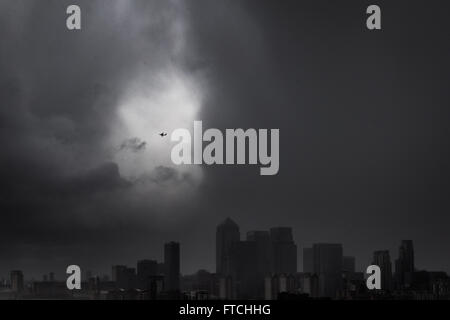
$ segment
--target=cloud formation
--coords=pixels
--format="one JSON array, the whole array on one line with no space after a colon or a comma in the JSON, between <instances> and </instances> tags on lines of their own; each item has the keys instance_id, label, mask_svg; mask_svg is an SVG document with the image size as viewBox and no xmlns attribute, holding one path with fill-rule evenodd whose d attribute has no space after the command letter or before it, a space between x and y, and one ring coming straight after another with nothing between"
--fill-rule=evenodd
<instances>
[{"instance_id":1,"label":"cloud formation","mask_svg":"<svg viewBox=\"0 0 450 320\"><path fill-rule=\"evenodd\" d=\"M146 147L146 142L141 140L140 138L134 137L135 138L130 138L125 140L120 146L119 149L120 151L125 150L127 150L135 153L144 150Z\"/></svg>"},{"instance_id":2,"label":"cloud formation","mask_svg":"<svg viewBox=\"0 0 450 320\"><path fill-rule=\"evenodd\" d=\"M161 258L162 243L171 240L182 241L182 270L214 269L214 227L228 215L241 224L242 231L282 225L293 226L299 247L322 241L343 242L347 254L356 255L359 266L370 262L372 250L387 248L394 254L401 238L415 239L419 266L437 269L450 265L450 259L440 254L448 251L449 200L448 104L449 46L446 40L446 9L437 13L408 1L379 3L396 18L384 17L389 31L370 36L360 25L366 8L357 0L351 1L345 6L335 1L254 1L78 0L83 16L82 32L69 32L65 27L67 1L0 1L0 212L3 229L0 235L0 275L16 267L36 276L43 272L64 270L67 263L77 262L85 268L107 273L111 264L124 263L133 264L139 258ZM160 131L170 132L176 128L190 128L193 120L202 120L205 128L280 128L280 173L273 177L260 177L255 166L175 167L170 162L171 143L157 135ZM412 15L402 12L406 4Z\"/></svg>"},{"instance_id":3,"label":"cloud formation","mask_svg":"<svg viewBox=\"0 0 450 320\"><path fill-rule=\"evenodd\" d=\"M65 27L67 1L52 1L32 2L19 0L1 3L0 21L2 44L0 51L0 143L2 147L0 170L2 176L0 204L2 221L7 228L1 233L0 260L9 262L0 266L0 273L6 274L8 268L23 267L21 260L30 261L25 272L34 274L59 267L71 259L79 259L81 264L92 260L95 250L101 251L105 261L117 254L107 249L125 241L127 249L134 244L123 239L137 235L157 239L156 225L169 223L170 219L188 214L188 210L175 210L181 206L189 207L189 200L194 198L200 175L194 170L172 167L164 156L170 146L157 139L158 123L168 123L166 117L177 112L179 102L190 103L186 96L175 96L194 81L184 70L184 44L188 36L185 26L185 8L181 1L78 1L82 9L83 25L81 32L69 32ZM175 126L180 119L187 123L193 114L171 116ZM148 137L134 136L131 130L139 125ZM99 259L90 265L95 269L109 266ZM186 186L180 180L197 181ZM155 243L155 253L163 239ZM134 106L130 99L138 99L139 103ZM141 111L146 113L137 124ZM160 96L171 90L172 96ZM131 258L131 254L125 254L124 260Z\"/></svg>"}]
</instances>

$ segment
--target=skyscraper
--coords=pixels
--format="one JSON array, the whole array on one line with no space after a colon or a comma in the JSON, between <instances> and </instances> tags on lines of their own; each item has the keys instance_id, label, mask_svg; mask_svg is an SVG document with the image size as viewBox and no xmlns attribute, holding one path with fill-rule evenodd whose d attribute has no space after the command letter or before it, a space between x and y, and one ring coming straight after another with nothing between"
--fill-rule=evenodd
<instances>
[{"instance_id":1,"label":"skyscraper","mask_svg":"<svg viewBox=\"0 0 450 320\"><path fill-rule=\"evenodd\" d=\"M18 270L13 270L10 275L11 277L11 287L12 291L16 293L20 293L23 292L24 286L24 279L22 271Z\"/></svg>"},{"instance_id":2,"label":"skyscraper","mask_svg":"<svg viewBox=\"0 0 450 320\"><path fill-rule=\"evenodd\" d=\"M297 247L293 240L292 229L288 227L279 227L270 229L271 253L271 269L272 273L277 274L292 274L297 272Z\"/></svg>"},{"instance_id":3,"label":"skyscraper","mask_svg":"<svg viewBox=\"0 0 450 320\"><path fill-rule=\"evenodd\" d=\"M164 253L165 275L165 292L178 292L180 289L180 244L176 242L169 242L164 245Z\"/></svg>"},{"instance_id":4,"label":"skyscraper","mask_svg":"<svg viewBox=\"0 0 450 320\"><path fill-rule=\"evenodd\" d=\"M380 267L381 275L381 289L387 291L393 290L392 289L392 264L390 259L390 255L388 250L384 250L380 251L375 251L373 256L373 260L372 264L376 265Z\"/></svg>"},{"instance_id":5,"label":"skyscraper","mask_svg":"<svg viewBox=\"0 0 450 320\"><path fill-rule=\"evenodd\" d=\"M312 249L313 259L313 273L318 276L319 284L318 296L325 297L335 298L341 291L343 286L342 274L343 260L343 251L342 244L336 244L323 243L319 244L314 244Z\"/></svg>"},{"instance_id":6,"label":"skyscraper","mask_svg":"<svg viewBox=\"0 0 450 320\"><path fill-rule=\"evenodd\" d=\"M228 218L217 226L216 235L216 274L228 275L230 272L230 250L232 243L240 241L240 234L239 227L234 221Z\"/></svg>"},{"instance_id":7,"label":"skyscraper","mask_svg":"<svg viewBox=\"0 0 450 320\"><path fill-rule=\"evenodd\" d=\"M251 241L255 243L257 264L257 268L256 272L263 278L270 273L270 243L270 235L268 231L248 231L247 234L247 241Z\"/></svg>"},{"instance_id":8,"label":"skyscraper","mask_svg":"<svg viewBox=\"0 0 450 320\"><path fill-rule=\"evenodd\" d=\"M117 289L118 288L127 290L132 288L135 286L136 276L136 272L134 268L128 268L127 266L123 265L116 265L112 267L112 282L113 280L116 284Z\"/></svg>"},{"instance_id":9,"label":"skyscraper","mask_svg":"<svg viewBox=\"0 0 450 320\"><path fill-rule=\"evenodd\" d=\"M401 244L399 248L399 256L395 264L395 274L396 284L399 289L405 289L411 287L413 279L414 269L415 269L414 264L414 253L413 244L412 240L402 240Z\"/></svg>"},{"instance_id":10,"label":"skyscraper","mask_svg":"<svg viewBox=\"0 0 450 320\"><path fill-rule=\"evenodd\" d=\"M124 265L115 265L113 266L112 267L112 281L113 281L117 282L121 275L126 269L127 267Z\"/></svg>"},{"instance_id":11,"label":"skyscraper","mask_svg":"<svg viewBox=\"0 0 450 320\"><path fill-rule=\"evenodd\" d=\"M255 270L253 271L257 277L257 298L263 299L264 295L264 281L265 277L269 275L271 270L271 248L270 235L268 231L248 231L247 234L247 242L253 242L256 251L255 254Z\"/></svg>"},{"instance_id":12,"label":"skyscraper","mask_svg":"<svg viewBox=\"0 0 450 320\"><path fill-rule=\"evenodd\" d=\"M157 274L157 270L158 264L156 260L141 260L137 262L137 273L138 287L142 289L146 289L149 283L149 280L151 276L156 276Z\"/></svg>"},{"instance_id":13,"label":"skyscraper","mask_svg":"<svg viewBox=\"0 0 450 320\"><path fill-rule=\"evenodd\" d=\"M355 272L355 257L351 256L344 256L343 259L343 272L345 272L351 274Z\"/></svg>"},{"instance_id":14,"label":"skyscraper","mask_svg":"<svg viewBox=\"0 0 450 320\"><path fill-rule=\"evenodd\" d=\"M240 241L238 242L232 242L230 250L230 273L232 281L233 294L233 298L244 299L255 299L258 295L258 290L261 289L264 283L264 277L259 277L257 270L257 258L256 241ZM262 297L263 292L260 292ZM257 285L260 284L261 288Z\"/></svg>"}]
</instances>

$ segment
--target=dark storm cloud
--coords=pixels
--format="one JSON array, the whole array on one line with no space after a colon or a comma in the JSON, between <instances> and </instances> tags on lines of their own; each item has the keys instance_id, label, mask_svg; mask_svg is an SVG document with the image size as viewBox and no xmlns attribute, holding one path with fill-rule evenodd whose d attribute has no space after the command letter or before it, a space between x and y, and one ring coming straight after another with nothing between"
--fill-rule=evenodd
<instances>
[{"instance_id":1,"label":"dark storm cloud","mask_svg":"<svg viewBox=\"0 0 450 320\"><path fill-rule=\"evenodd\" d=\"M186 183L192 186L196 185L195 184L194 179L190 173L186 172L182 173L175 169L170 167L162 166L158 166L152 171L151 175L143 177L143 180L149 179L149 180L159 184L164 184L169 183L174 184L181 184Z\"/></svg>"},{"instance_id":2,"label":"dark storm cloud","mask_svg":"<svg viewBox=\"0 0 450 320\"><path fill-rule=\"evenodd\" d=\"M383 32L369 34L364 27L364 14L367 3L356 1L185 1L190 36L182 65L188 72L207 71L208 89L199 117L205 128L280 128L280 173L275 177L261 177L254 166L205 167L199 197L189 197L183 205L166 198L164 193L139 191L140 185L149 181L157 186L174 186L192 183L192 177L165 166L159 166L149 175L130 181L120 175L120 167L110 161L110 151L105 145L122 91L137 72L143 68L150 73L170 60L170 26L173 9L166 1L135 1L119 10L115 1L77 1L83 7L83 31L71 33L65 29L65 9L69 1L27 1L3 1L0 6L0 132L1 214L2 224L0 260L6 261L4 268L24 268L47 271L73 261L96 270L107 270L113 263L131 263L138 258L161 257L161 246L164 241L177 240L182 242L182 269L189 272L202 267L214 270L214 228L225 216L232 216L241 226L242 231L285 225L293 227L299 247L308 246L313 242L344 242L345 254L356 255L360 265L370 263L371 252L376 249L394 249L402 238L414 239L419 267L449 269L450 259L442 255L448 249L450 155L448 151L449 51L445 10L439 10L423 1L378 2L383 9ZM154 210L164 217L166 223L151 219ZM130 146L134 150L142 144L137 141ZM158 205L148 205L156 198Z\"/></svg>"},{"instance_id":3,"label":"dark storm cloud","mask_svg":"<svg viewBox=\"0 0 450 320\"><path fill-rule=\"evenodd\" d=\"M155 252L164 239L153 218L155 214L169 210L165 205L157 205L160 189L149 195L141 186L121 176L119 166L110 160L116 150L107 145L106 140L115 127L117 108L121 97L128 84L138 72L145 71L150 74L157 71L173 60L172 54L174 43L172 27L178 8L175 4L164 1L135 1L131 4L120 1L76 1L82 9L82 31L70 32L65 27L67 7L72 1L2 1L0 5L0 125L0 173L2 178L0 199L2 230L0 237L0 271L3 275L11 268L23 268L28 275L51 269L63 269L64 264L74 260L87 267L104 270L118 260L135 259L137 254L129 252L136 239L154 240ZM146 147L146 142L136 138L125 141L121 148L139 152ZM156 180L148 180L146 184L158 184L157 180L169 180L176 172L162 173L158 168L154 173ZM118 243L124 243L126 247L117 248ZM168 181L162 188L171 188Z\"/></svg>"},{"instance_id":4,"label":"dark storm cloud","mask_svg":"<svg viewBox=\"0 0 450 320\"><path fill-rule=\"evenodd\" d=\"M137 152L141 151L145 149L147 143L139 138L135 137L136 138L130 138L124 141L120 146L119 150L128 150L133 152Z\"/></svg>"},{"instance_id":5,"label":"dark storm cloud","mask_svg":"<svg viewBox=\"0 0 450 320\"><path fill-rule=\"evenodd\" d=\"M177 179L178 175L178 173L175 169L167 167L161 166L159 166L155 169L153 179L156 181L162 182L170 180Z\"/></svg>"}]
</instances>

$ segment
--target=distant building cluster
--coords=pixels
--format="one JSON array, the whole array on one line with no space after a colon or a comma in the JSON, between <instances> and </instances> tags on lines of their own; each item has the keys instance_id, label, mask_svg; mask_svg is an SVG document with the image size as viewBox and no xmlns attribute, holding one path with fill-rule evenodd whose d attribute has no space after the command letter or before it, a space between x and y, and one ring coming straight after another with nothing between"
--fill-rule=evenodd
<instances>
[{"instance_id":1,"label":"distant building cluster","mask_svg":"<svg viewBox=\"0 0 450 320\"><path fill-rule=\"evenodd\" d=\"M86 276L81 286L81 290L67 290L66 280L56 280L53 272L43 276L42 281L31 281L25 283L22 271L12 271L9 283L4 280L0 283L0 299L78 299L123 300L134 300L181 299L180 281L181 277L180 270L180 244L176 242L169 242L164 245L164 262L159 262L155 260L141 260L137 262L137 269L123 265L113 265L111 271L111 276L93 276L91 272L87 272Z\"/></svg>"},{"instance_id":2,"label":"distant building cluster","mask_svg":"<svg viewBox=\"0 0 450 320\"><path fill-rule=\"evenodd\" d=\"M266 285L265 278L274 275L292 275L297 273L297 247L293 240L292 229L285 227L273 228L268 231L249 231L245 241L241 241L239 228L237 224L228 218L221 224L217 227L216 240L216 273L220 280L220 288L218 297L222 299L262 299L266 297Z\"/></svg>"},{"instance_id":3,"label":"distant building cluster","mask_svg":"<svg viewBox=\"0 0 450 320\"><path fill-rule=\"evenodd\" d=\"M288 227L276 227L266 231L248 231L245 240L242 240L239 226L232 220L228 218L216 227L216 269L214 273L202 269L192 275L180 275L180 244L174 241L164 244L164 263L153 260L141 260L137 262L136 268L123 265L112 266L111 276L93 276L89 271L83 281L81 290L68 290L65 281L56 280L54 273L44 275L42 281L25 281L23 272L19 270L11 271L9 280L0 280L0 299L93 299L116 300L207 300L264 299L268 300L283 299L386 299L393 300L408 299L427 300L450 299L450 277L444 272L417 271L414 261L414 249L412 240L403 240L400 245L398 255L393 267L388 249L374 251L372 264L379 265L381 272L381 290L368 290L366 284L366 273L356 271L355 257L344 255L343 244L333 243L317 243L308 248L303 248L303 272L298 272L297 259L298 248L294 241L292 229Z\"/></svg>"}]
</instances>

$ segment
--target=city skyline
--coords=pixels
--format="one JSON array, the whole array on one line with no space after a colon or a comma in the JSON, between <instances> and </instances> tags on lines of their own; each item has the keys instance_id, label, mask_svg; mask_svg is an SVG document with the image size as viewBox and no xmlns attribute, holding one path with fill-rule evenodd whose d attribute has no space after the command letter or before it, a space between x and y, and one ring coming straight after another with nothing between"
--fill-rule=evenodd
<instances>
[{"instance_id":1,"label":"city skyline","mask_svg":"<svg viewBox=\"0 0 450 320\"><path fill-rule=\"evenodd\" d=\"M194 274L200 267L215 272L215 225L230 215L239 224L243 241L247 231L291 226L298 254L297 267L302 268L301 252L317 243L341 243L345 256L355 256L358 271L372 263L374 250L389 250L392 264L398 257L398 245L402 239L414 239L415 265L421 269L450 271L450 199L450 132L448 128L450 97L450 44L447 40L449 1L430 6L423 1L405 0L376 2L382 11L382 30L367 30L367 2L356 0L283 1L209 0L160 1L156 0L76 0L82 14L81 30L67 30L69 0L1 0L0 5L0 227L0 275L9 278L10 270L22 270L25 276L39 278L52 270L57 278L63 278L67 265L76 264L100 274L109 274L112 264L135 266L137 259L163 260L165 242L175 241L181 244L181 269L184 274ZM258 165L245 165L177 165L170 159L174 144L169 135L178 128L191 128L196 120L206 128L226 129L273 128L279 129L279 169L276 175L262 176Z\"/></svg>"},{"instance_id":2,"label":"city skyline","mask_svg":"<svg viewBox=\"0 0 450 320\"><path fill-rule=\"evenodd\" d=\"M367 265L355 263L361 259L344 250L345 245L338 242L320 242L312 243L308 246L298 246L295 240L295 230L289 227L273 227L268 230L259 230L251 229L241 233L239 226L232 218L228 217L217 225L218 229L222 225L228 223L235 224L239 231L239 237L232 240L233 242L252 241L257 241L258 234L265 233L269 236L271 229L289 229L293 231L291 236L294 244L296 245L296 272L309 272L312 270L305 270L305 251L315 246L326 245L340 245L343 258L351 258L356 272L365 272L365 268L376 261L380 261L380 267L383 263L383 258L376 259L377 256L383 255L387 252L391 266L392 275L394 274L396 261L400 258L402 250L402 245L412 240L399 240L400 247L398 243L396 249L393 253L391 250L380 248L368 253L370 262ZM159 261L164 261L165 249L158 255L149 255L145 257L136 258L133 263L115 263L110 266L105 267L104 270L110 269L112 265L126 268L129 266L136 272L139 268L139 264L143 263L146 265L156 263L154 268L158 268ZM181 275L190 275L202 270L220 273L221 268L219 267L220 263L218 259L218 252L216 249L215 256L216 262L212 268L207 268L204 266L199 266L194 270L190 272L185 272L180 268ZM66 279L66 274L62 272L56 272L52 269L37 276L25 277L25 280L29 281L57 275L62 279ZM114 278L113 273L104 272L102 271L96 272L95 270L82 268L83 279L87 275L106 276ZM422 266L418 267L413 256L413 263L415 270L427 270L436 271ZM182 244L174 241L169 241L164 243L164 247L172 243L180 245L178 250L182 252ZM7 279L9 276L0 274L0 279ZM217 239L218 232L216 232L216 238L215 247L218 248ZM12 268L9 270L18 270L23 271L23 269L17 268ZM182 266L182 253L179 264ZM417 255L417 251L414 249L415 255ZM438 270L448 272L444 269ZM342 265L345 266L345 261ZM395 253L397 251L401 252Z\"/></svg>"},{"instance_id":3,"label":"city skyline","mask_svg":"<svg viewBox=\"0 0 450 320\"><path fill-rule=\"evenodd\" d=\"M367 253L366 256L368 256L367 263L361 262L361 258L353 255L347 251L343 252L344 256L350 256L355 258L355 266L357 271L364 272L366 267L373 263L373 252L388 251L390 255L392 264L392 271L395 267L395 262L398 256L396 252L398 249L398 244L394 245L394 250L383 248L378 248ZM298 245L297 250L297 258L296 262L298 266L297 269L298 272L304 272L304 250L316 244L338 243L345 248L345 244L334 241L330 242L322 241L320 242L312 243L309 245ZM199 266L187 272L181 267L181 274L189 275L201 270L206 270L210 272L216 271L217 265L217 257L214 266ZM158 254L137 258L136 262L143 261L163 261L164 253L164 249ZM256 232L266 232L262 230L250 229L240 234L239 240L242 241L248 240L249 233ZM46 275L49 273L34 274L29 272L24 272L29 277L24 280L40 279L42 275ZM106 275L111 276L107 271L111 266L106 266L96 273L97 275L102 276ZM63 271L59 271L52 269L46 271L51 273L56 274L60 277L65 278L65 267ZM81 265L83 273L91 273L96 271L88 268L87 269L82 267ZM123 264L118 263L114 263L114 265L129 265L137 268L137 265L130 263L124 263L122 259ZM418 270L432 270L425 266L420 266ZM235 222L229 216L222 222L231 221ZM449 273L450 265L447 270L444 266L444 268L438 269ZM9 268L9 270L21 269L22 270L29 270L26 268L19 268ZM6 275L0 274L0 279L4 278L8 278ZM295 229L292 236L295 241ZM215 251L213 256L217 255L217 251ZM182 259L181 261L181 266L183 266ZM33 277L28 275L33 274ZM122 260L118 259L116 260L120 261Z\"/></svg>"},{"instance_id":4,"label":"city skyline","mask_svg":"<svg viewBox=\"0 0 450 320\"><path fill-rule=\"evenodd\" d=\"M116 264L111 267L111 276L94 274L89 270L82 278L83 284L80 290L68 291L64 279L56 279L54 271L44 275L41 280L26 280L22 270L11 270L9 281L1 280L0 285L0 298L50 299L55 298L65 299L190 300L213 300L256 299L260 300L293 299L415 299L450 299L450 278L446 272L424 270L416 267L413 240L401 240L398 249L398 255L393 264L389 250L374 250L372 263L380 267L381 273L381 290L368 290L365 282L369 275L365 270L357 270L355 266L355 257L344 253L343 245L339 243L315 243L310 247L302 248L303 269L299 270L297 263L299 252L290 227L273 227L268 230L250 230L243 239L239 225L228 217L216 226L216 272L210 272L200 267L196 273L183 275L180 268L181 261L182 244L172 241L164 243L164 258L162 262L148 258L138 261L131 266Z\"/></svg>"}]
</instances>

